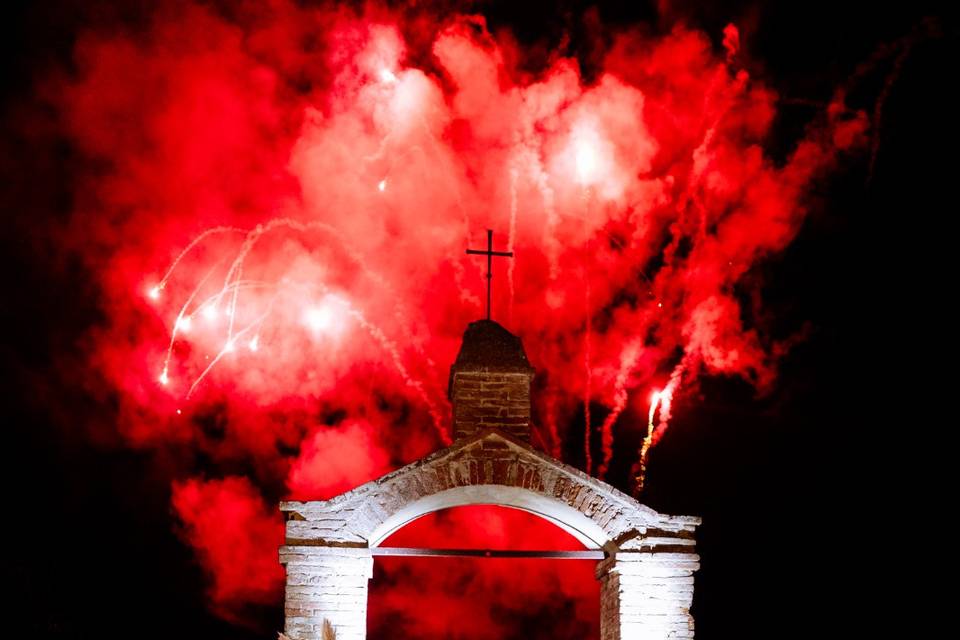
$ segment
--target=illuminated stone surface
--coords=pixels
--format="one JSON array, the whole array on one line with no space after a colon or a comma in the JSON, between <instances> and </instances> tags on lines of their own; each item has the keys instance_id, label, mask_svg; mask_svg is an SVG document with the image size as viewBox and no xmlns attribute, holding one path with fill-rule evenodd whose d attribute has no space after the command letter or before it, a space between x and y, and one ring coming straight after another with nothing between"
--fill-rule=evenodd
<instances>
[{"instance_id":1,"label":"illuminated stone surface","mask_svg":"<svg viewBox=\"0 0 960 640\"><path fill-rule=\"evenodd\" d=\"M472 407L502 407L509 418L511 408L525 412L523 421L501 427L462 418L458 439L451 446L328 501L280 503L286 515L286 544L279 553L287 572L285 633L293 640L321 639L324 620L331 622L338 640L365 639L368 581L373 572L370 548L378 545L393 532L424 514L457 506L489 504L519 508L545 518L575 536L589 549L603 549L609 556L597 565L596 576L601 582L601 640L693 638L695 625L689 612L693 596L693 574L700 565L693 537L699 518L660 514L607 484L532 448L525 440L529 433L529 385L533 375L520 344L504 339L511 335L494 323L482 320L468 329L460 356L451 371L451 393L455 415L476 417ZM524 392L516 391L517 381L501 382L496 376L523 376ZM458 413L457 402L470 403L471 411ZM488 340L492 335L501 345L500 351Z\"/></svg>"}]
</instances>

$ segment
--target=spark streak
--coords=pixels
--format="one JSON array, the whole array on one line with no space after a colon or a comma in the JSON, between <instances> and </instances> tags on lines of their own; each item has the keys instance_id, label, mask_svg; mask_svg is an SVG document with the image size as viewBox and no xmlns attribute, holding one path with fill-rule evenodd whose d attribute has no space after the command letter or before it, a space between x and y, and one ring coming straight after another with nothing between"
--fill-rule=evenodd
<instances>
[{"instance_id":1,"label":"spark streak","mask_svg":"<svg viewBox=\"0 0 960 640\"><path fill-rule=\"evenodd\" d=\"M613 427L626 406L628 398L627 385L631 373L636 366L642 349L641 340L633 340L625 347L620 357L620 366L614 384L614 403L610 412L606 417L601 428L601 438L603 459L598 470L598 477L605 478L613 455Z\"/></svg>"},{"instance_id":2,"label":"spark streak","mask_svg":"<svg viewBox=\"0 0 960 640\"><path fill-rule=\"evenodd\" d=\"M639 470L636 479L636 490L638 494L643 491L646 475L650 449L661 438L669 423L671 415L672 399L679 385L684 369L684 363L680 363L674 370L667 385L662 390L656 391L651 395L648 422L647 433L643 441L637 465ZM657 414L659 408L659 421L656 425L654 421Z\"/></svg>"}]
</instances>

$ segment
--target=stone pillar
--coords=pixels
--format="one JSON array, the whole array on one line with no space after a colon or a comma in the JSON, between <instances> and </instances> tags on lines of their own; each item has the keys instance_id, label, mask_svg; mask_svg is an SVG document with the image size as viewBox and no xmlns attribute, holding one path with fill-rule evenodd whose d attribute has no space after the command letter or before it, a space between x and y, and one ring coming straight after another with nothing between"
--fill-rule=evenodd
<instances>
[{"instance_id":1,"label":"stone pillar","mask_svg":"<svg viewBox=\"0 0 960 640\"><path fill-rule=\"evenodd\" d=\"M601 581L601 640L658 640L670 638L694 638L694 622L690 612L694 589L694 573L699 567L699 556L692 553L673 553L650 551L620 552L598 564L596 572L597 579Z\"/></svg>"},{"instance_id":2,"label":"stone pillar","mask_svg":"<svg viewBox=\"0 0 960 640\"><path fill-rule=\"evenodd\" d=\"M285 621L285 634L292 640L328 640L324 635L324 624L329 623L335 633L335 640L364 640L366 636L366 621L369 580L372 576L373 560L369 548L312 546L282 546L280 550L280 562L286 566Z\"/></svg>"}]
</instances>

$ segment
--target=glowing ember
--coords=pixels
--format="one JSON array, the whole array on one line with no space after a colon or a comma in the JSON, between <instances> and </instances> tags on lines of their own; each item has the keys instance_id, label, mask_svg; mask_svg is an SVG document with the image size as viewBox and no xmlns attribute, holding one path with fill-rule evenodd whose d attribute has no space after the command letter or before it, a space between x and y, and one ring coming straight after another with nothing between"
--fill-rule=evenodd
<instances>
[{"instance_id":1,"label":"glowing ember","mask_svg":"<svg viewBox=\"0 0 960 640\"><path fill-rule=\"evenodd\" d=\"M396 83L397 79L396 75L390 70L385 68L380 70L380 78L382 82L387 83Z\"/></svg>"},{"instance_id":2,"label":"glowing ember","mask_svg":"<svg viewBox=\"0 0 960 640\"><path fill-rule=\"evenodd\" d=\"M576 157L576 164L577 172L580 183L585 184L592 182L596 174L598 162L597 153L593 145L587 140L582 140L577 144Z\"/></svg>"},{"instance_id":3,"label":"glowing ember","mask_svg":"<svg viewBox=\"0 0 960 640\"><path fill-rule=\"evenodd\" d=\"M308 327L316 333L325 332L334 327L336 317L334 311L329 304L309 309L304 315L304 320Z\"/></svg>"},{"instance_id":4,"label":"glowing ember","mask_svg":"<svg viewBox=\"0 0 960 640\"><path fill-rule=\"evenodd\" d=\"M652 424L654 418L655 412L661 400L661 396L662 392L658 390L652 393L650 399L649 422Z\"/></svg>"}]
</instances>

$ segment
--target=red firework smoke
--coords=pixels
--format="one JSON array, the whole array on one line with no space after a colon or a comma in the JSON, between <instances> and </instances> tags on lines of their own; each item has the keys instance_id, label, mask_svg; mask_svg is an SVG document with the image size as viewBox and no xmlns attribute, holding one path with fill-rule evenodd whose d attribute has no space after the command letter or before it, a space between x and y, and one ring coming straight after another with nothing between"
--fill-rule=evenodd
<instances>
[{"instance_id":1,"label":"red firework smoke","mask_svg":"<svg viewBox=\"0 0 960 640\"><path fill-rule=\"evenodd\" d=\"M463 254L492 228L515 258L497 274L493 316L520 336L547 389L537 402L539 441L556 453L569 432L585 443L588 472L607 473L619 429L646 435L651 392L667 384L675 402L701 373L739 376L762 389L771 384L781 346L763 333L733 291L756 286L744 276L762 260L786 248L806 214L805 194L812 181L863 140L867 117L847 110L839 94L782 163L763 152L778 103L774 92L739 66L743 38L734 26L712 35L679 26L659 37L623 30L612 33L595 75L585 78L575 60L556 55L532 73L528 52L507 33L490 34L482 17L457 15L438 21L372 6L363 11L316 9L278 0L261 7L246 5L226 17L205 6L167 6L136 30L88 31L76 41L73 70L48 79L43 89L88 168L77 177L75 212L65 242L99 278L104 323L89 335L88 379L119 404L118 430L130 445L195 451L211 461L206 478L177 478L172 499L186 539L211 575L210 600L226 616L250 603L277 602L282 577L274 555L283 531L272 500L329 498L448 442L447 375L465 325L483 314L485 265ZM526 609L547 608L566 598L589 630L596 626L591 585L544 564L536 579L557 585L554 595L521 588ZM471 606L513 610L498 594L501 573L457 565L446 579L470 583ZM417 530L428 538L450 530L520 522L483 510L427 521ZM371 615L396 615L407 608L405 587L397 587ZM387 583L428 569L387 562ZM610 412L585 431L579 416L591 417L591 404ZM665 429L670 409L662 405L654 445ZM251 471L242 479L226 471L239 465ZM498 636L500 625L491 620L484 637Z\"/></svg>"}]
</instances>

